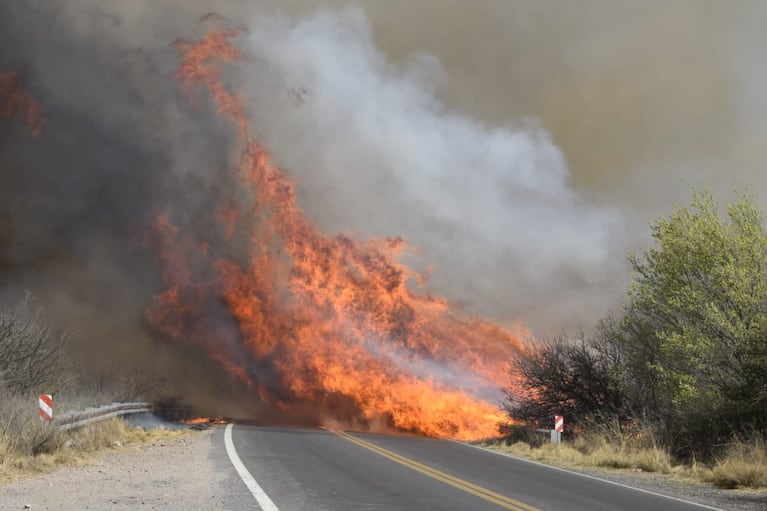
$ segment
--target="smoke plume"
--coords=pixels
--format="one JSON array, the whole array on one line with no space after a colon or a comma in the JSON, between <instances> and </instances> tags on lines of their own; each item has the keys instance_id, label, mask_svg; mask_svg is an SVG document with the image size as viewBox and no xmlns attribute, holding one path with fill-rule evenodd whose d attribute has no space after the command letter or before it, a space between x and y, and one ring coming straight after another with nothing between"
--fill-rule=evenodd
<instances>
[{"instance_id":1,"label":"smoke plume","mask_svg":"<svg viewBox=\"0 0 767 511\"><path fill-rule=\"evenodd\" d=\"M217 236L210 210L243 191L225 173L237 160L233 131L204 100L191 107L173 79L180 60L173 43L201 36L212 22L246 27L237 44L245 56L227 79L246 104L252 129L280 166L297 181L298 203L322 231L366 238L404 237L413 249L404 256L407 263L430 274L428 289L473 312L508 325L520 322L541 333L586 327L607 308L619 303L625 251L647 241L646 223L684 195L688 183L712 185L717 192L750 183L759 196L767 184L758 169L765 156L758 134L764 131L767 111L763 97L761 2L676 2L537 2L390 1L349 7L338 1L317 9L314 2L180 1L29 0L0 6L0 72L18 72L26 91L40 103L47 124L38 136L12 120L0 119L0 299L10 299L29 288L74 332L80 352L97 366L155 363L160 371L184 381L186 364L206 364L154 338L143 317L148 303L163 288L160 270L141 240L158 214L168 214L183 231ZM200 19L213 11L224 21Z\"/></svg>"}]
</instances>

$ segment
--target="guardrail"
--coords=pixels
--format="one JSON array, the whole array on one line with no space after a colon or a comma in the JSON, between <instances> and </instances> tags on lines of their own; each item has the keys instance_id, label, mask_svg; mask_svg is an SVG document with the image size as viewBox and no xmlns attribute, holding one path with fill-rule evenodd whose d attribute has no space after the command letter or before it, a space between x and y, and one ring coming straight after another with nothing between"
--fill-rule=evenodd
<instances>
[{"instance_id":1,"label":"guardrail","mask_svg":"<svg viewBox=\"0 0 767 511\"><path fill-rule=\"evenodd\" d=\"M111 404L87 409L79 411L68 412L55 417L53 421L54 426L61 430L68 430L80 427L85 425L114 417L153 411L153 405L150 403L113 403Z\"/></svg>"}]
</instances>

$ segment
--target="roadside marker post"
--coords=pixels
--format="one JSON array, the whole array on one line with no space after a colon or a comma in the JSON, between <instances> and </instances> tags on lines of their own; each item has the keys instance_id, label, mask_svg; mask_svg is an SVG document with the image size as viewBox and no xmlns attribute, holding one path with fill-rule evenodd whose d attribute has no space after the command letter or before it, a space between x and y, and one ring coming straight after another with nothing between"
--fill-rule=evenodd
<instances>
[{"instance_id":1,"label":"roadside marker post","mask_svg":"<svg viewBox=\"0 0 767 511\"><path fill-rule=\"evenodd\" d=\"M43 424L50 424L53 418L53 400L51 394L43 394L39 396L39 412L40 418Z\"/></svg>"},{"instance_id":2,"label":"roadside marker post","mask_svg":"<svg viewBox=\"0 0 767 511\"><path fill-rule=\"evenodd\" d=\"M554 444L561 444L561 435L563 431L564 421L563 416L559 416L555 416L555 423L554 428L551 432L551 442Z\"/></svg>"}]
</instances>

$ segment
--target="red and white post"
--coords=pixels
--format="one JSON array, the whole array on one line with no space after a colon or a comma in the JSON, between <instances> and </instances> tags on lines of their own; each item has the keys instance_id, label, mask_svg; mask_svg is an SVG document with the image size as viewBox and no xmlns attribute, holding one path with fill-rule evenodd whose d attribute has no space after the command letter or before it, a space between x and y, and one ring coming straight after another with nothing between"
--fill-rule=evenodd
<instances>
[{"instance_id":1,"label":"red and white post","mask_svg":"<svg viewBox=\"0 0 767 511\"><path fill-rule=\"evenodd\" d=\"M51 394L43 394L39 396L39 413L41 420L44 424L48 424L52 421L53 417L53 400Z\"/></svg>"},{"instance_id":2,"label":"red and white post","mask_svg":"<svg viewBox=\"0 0 767 511\"><path fill-rule=\"evenodd\" d=\"M561 444L561 435L563 431L564 421L564 417L559 415L555 416L555 421L554 428L551 432L551 439L552 443L557 444Z\"/></svg>"}]
</instances>

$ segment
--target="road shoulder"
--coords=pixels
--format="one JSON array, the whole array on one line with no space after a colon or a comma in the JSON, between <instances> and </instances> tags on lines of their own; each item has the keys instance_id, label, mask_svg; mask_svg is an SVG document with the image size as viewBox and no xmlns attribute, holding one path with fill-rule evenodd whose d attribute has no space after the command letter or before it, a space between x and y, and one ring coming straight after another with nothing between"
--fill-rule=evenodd
<instances>
[{"instance_id":1,"label":"road shoulder","mask_svg":"<svg viewBox=\"0 0 767 511\"><path fill-rule=\"evenodd\" d=\"M222 434L224 428L216 428L188 436L110 453L91 464L74 467L67 467L52 473L0 485L0 510L24 509L25 505L34 510L92 510L105 509L116 510L154 509L219 510L237 508L242 495L236 475L224 458Z\"/></svg>"},{"instance_id":2,"label":"road shoulder","mask_svg":"<svg viewBox=\"0 0 767 511\"><path fill-rule=\"evenodd\" d=\"M767 508L767 491L735 490L729 490L719 489L711 485L694 481L677 479L667 475L652 473L613 469L587 469L582 467L566 466L560 466L529 459L481 446L466 444L474 448L485 450L501 456L507 456L527 462L550 467L588 476L639 489L730 511L762 511Z\"/></svg>"}]
</instances>

